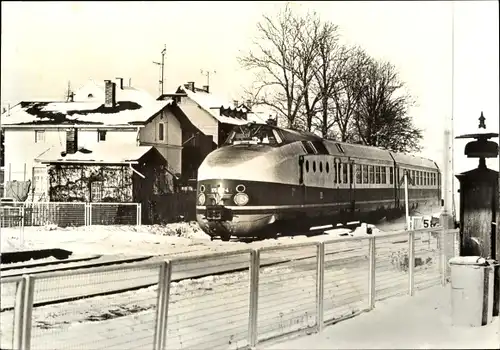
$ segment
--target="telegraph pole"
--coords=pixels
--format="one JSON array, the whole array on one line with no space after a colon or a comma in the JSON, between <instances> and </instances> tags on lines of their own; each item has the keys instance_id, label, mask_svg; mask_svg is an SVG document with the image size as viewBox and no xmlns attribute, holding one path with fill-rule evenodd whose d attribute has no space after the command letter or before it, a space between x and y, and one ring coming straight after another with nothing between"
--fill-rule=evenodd
<instances>
[{"instance_id":1,"label":"telegraph pole","mask_svg":"<svg viewBox=\"0 0 500 350\"><path fill-rule=\"evenodd\" d=\"M204 71L202 68L201 73L201 74L205 75L207 78L207 86L210 86L210 73L214 73L215 75L216 71L214 69L212 72L207 70L208 71Z\"/></svg>"},{"instance_id":2,"label":"telegraph pole","mask_svg":"<svg viewBox=\"0 0 500 350\"><path fill-rule=\"evenodd\" d=\"M164 44L164 48L161 52L162 57L161 62L161 63L153 61L153 63L160 66L161 68L161 77L159 81L159 89L160 95L163 95L164 91L164 59L166 52L166 44Z\"/></svg>"}]
</instances>

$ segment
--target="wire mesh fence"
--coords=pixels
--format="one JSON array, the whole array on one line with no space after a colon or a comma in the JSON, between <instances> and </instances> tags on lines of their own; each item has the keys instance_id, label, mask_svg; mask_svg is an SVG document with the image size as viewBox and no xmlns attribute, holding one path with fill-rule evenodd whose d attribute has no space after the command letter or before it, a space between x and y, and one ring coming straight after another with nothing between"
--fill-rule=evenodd
<instances>
[{"instance_id":1,"label":"wire mesh fence","mask_svg":"<svg viewBox=\"0 0 500 350\"><path fill-rule=\"evenodd\" d=\"M90 210L89 225L140 225L140 220L141 216L140 211L140 204L134 203L89 203Z\"/></svg>"},{"instance_id":2,"label":"wire mesh fence","mask_svg":"<svg viewBox=\"0 0 500 350\"><path fill-rule=\"evenodd\" d=\"M334 242L325 244L324 305L324 323L331 323L353 315L368 308L369 304L369 286L370 258L369 245L367 240L347 240L345 241Z\"/></svg>"},{"instance_id":3,"label":"wire mesh fence","mask_svg":"<svg viewBox=\"0 0 500 350\"><path fill-rule=\"evenodd\" d=\"M20 346L21 317L23 310L22 306L24 294L24 286L25 280L21 277L12 277L8 278L1 278L0 283L0 349L18 349Z\"/></svg>"},{"instance_id":4,"label":"wire mesh fence","mask_svg":"<svg viewBox=\"0 0 500 350\"><path fill-rule=\"evenodd\" d=\"M42 274L31 277L33 292L32 306L30 343L32 349L61 349L65 348L78 349L104 348L109 349L154 349L158 295L158 284L160 280L161 263L149 263L147 264L128 264L116 266L67 272Z\"/></svg>"},{"instance_id":5,"label":"wire mesh fence","mask_svg":"<svg viewBox=\"0 0 500 350\"><path fill-rule=\"evenodd\" d=\"M24 226L36 226L55 225L59 227L74 227L85 226L86 208L85 203L73 202L23 202L24 210Z\"/></svg>"},{"instance_id":6,"label":"wire mesh fence","mask_svg":"<svg viewBox=\"0 0 500 350\"><path fill-rule=\"evenodd\" d=\"M410 259L408 233L401 233L401 234L379 237L375 238L375 300L382 300L394 296L403 295L408 292L409 270Z\"/></svg>"},{"instance_id":7,"label":"wire mesh fence","mask_svg":"<svg viewBox=\"0 0 500 350\"><path fill-rule=\"evenodd\" d=\"M63 228L66 227L82 227L94 225L141 225L141 215L142 207L140 203L95 203L73 202L14 202L0 207L1 220L0 221L1 227L38 226L43 226L52 225Z\"/></svg>"},{"instance_id":8,"label":"wire mesh fence","mask_svg":"<svg viewBox=\"0 0 500 350\"><path fill-rule=\"evenodd\" d=\"M257 336L259 342L302 330L308 329L316 326L317 314L316 303L317 291L317 270L318 262L317 245L308 244L304 246L280 247L260 250L260 255L258 283Z\"/></svg>"},{"instance_id":9,"label":"wire mesh fence","mask_svg":"<svg viewBox=\"0 0 500 350\"><path fill-rule=\"evenodd\" d=\"M116 266L43 273L18 279L2 279L1 298L1 347L17 349L86 349L95 348L118 349L165 349L237 349L255 347L258 343L293 333L320 331L323 326L372 308L375 301L397 295L412 294L416 290L445 283L449 273L447 260L456 254L454 248L458 237L457 230L446 231L434 228L427 231L419 230L381 236L345 238L318 243L303 243L208 254L201 256L177 257L169 261L121 264Z\"/></svg>"},{"instance_id":10,"label":"wire mesh fence","mask_svg":"<svg viewBox=\"0 0 500 350\"><path fill-rule=\"evenodd\" d=\"M250 263L248 250L214 255L186 258L172 259L172 281L170 289L167 331L167 349L236 349L248 346L249 296L248 292L250 284L249 273Z\"/></svg>"}]
</instances>

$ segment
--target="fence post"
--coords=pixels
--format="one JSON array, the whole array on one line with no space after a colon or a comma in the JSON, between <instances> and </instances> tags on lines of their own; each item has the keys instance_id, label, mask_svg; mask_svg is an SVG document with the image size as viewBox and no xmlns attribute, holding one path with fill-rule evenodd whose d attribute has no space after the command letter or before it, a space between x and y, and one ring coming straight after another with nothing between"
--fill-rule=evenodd
<instances>
[{"instance_id":1,"label":"fence post","mask_svg":"<svg viewBox=\"0 0 500 350\"><path fill-rule=\"evenodd\" d=\"M408 263L409 267L408 288L408 294L411 296L415 295L414 294L414 276L415 256L414 258L415 252L415 232L413 231L409 231L408 233L409 249L409 254Z\"/></svg>"},{"instance_id":2,"label":"fence post","mask_svg":"<svg viewBox=\"0 0 500 350\"><path fill-rule=\"evenodd\" d=\"M159 273L157 308L155 336L154 350L161 350L165 349L166 345L167 324L168 314L169 298L172 266L170 261L165 261L161 266Z\"/></svg>"},{"instance_id":3,"label":"fence post","mask_svg":"<svg viewBox=\"0 0 500 350\"><path fill-rule=\"evenodd\" d=\"M85 228L87 226L88 216L88 204L86 203L84 203L84 224Z\"/></svg>"},{"instance_id":4,"label":"fence post","mask_svg":"<svg viewBox=\"0 0 500 350\"><path fill-rule=\"evenodd\" d=\"M24 247L24 231L25 221L24 223L25 217L25 205L24 202L21 208L20 229L20 239L21 247Z\"/></svg>"},{"instance_id":5,"label":"fence post","mask_svg":"<svg viewBox=\"0 0 500 350\"><path fill-rule=\"evenodd\" d=\"M375 241L375 237L370 237L369 240L369 308L370 310L374 308L376 291L375 287L376 279L375 272L376 262L375 258L376 256Z\"/></svg>"},{"instance_id":6,"label":"fence post","mask_svg":"<svg viewBox=\"0 0 500 350\"><path fill-rule=\"evenodd\" d=\"M141 226L142 222L141 223L142 217L142 205L141 203L137 203L136 206L137 206L136 217L136 224L137 226Z\"/></svg>"},{"instance_id":7,"label":"fence post","mask_svg":"<svg viewBox=\"0 0 500 350\"><path fill-rule=\"evenodd\" d=\"M448 245L448 243L446 239L445 229L443 226L443 229L439 232L440 246L440 257L441 279L441 283L444 287L445 286L447 281L447 251L449 250Z\"/></svg>"},{"instance_id":8,"label":"fence post","mask_svg":"<svg viewBox=\"0 0 500 350\"><path fill-rule=\"evenodd\" d=\"M26 280L24 278L18 282L16 286L16 296L14 314L14 327L13 334L14 332L13 339L13 349L21 350L23 349L22 345L23 337L23 328L24 304Z\"/></svg>"},{"instance_id":9,"label":"fence post","mask_svg":"<svg viewBox=\"0 0 500 350\"><path fill-rule=\"evenodd\" d=\"M325 247L324 242L320 242L317 246L317 263L316 296L316 318L317 332L321 332L323 328L324 308L324 291L325 259Z\"/></svg>"},{"instance_id":10,"label":"fence post","mask_svg":"<svg viewBox=\"0 0 500 350\"><path fill-rule=\"evenodd\" d=\"M89 203L89 212L88 217L89 223L88 221L88 226L92 226L92 203Z\"/></svg>"},{"instance_id":11,"label":"fence post","mask_svg":"<svg viewBox=\"0 0 500 350\"><path fill-rule=\"evenodd\" d=\"M259 283L260 261L260 251L257 249L251 251L250 256L250 283L249 287L250 291L249 310L249 327L248 340L249 346L252 350L256 347L258 340L257 324L258 320L258 305Z\"/></svg>"},{"instance_id":12,"label":"fence post","mask_svg":"<svg viewBox=\"0 0 500 350\"><path fill-rule=\"evenodd\" d=\"M26 350L30 350L31 342L32 319L32 315L34 298L34 292L35 278L29 275L25 277L25 292L23 308L22 327L22 334L21 349Z\"/></svg>"}]
</instances>

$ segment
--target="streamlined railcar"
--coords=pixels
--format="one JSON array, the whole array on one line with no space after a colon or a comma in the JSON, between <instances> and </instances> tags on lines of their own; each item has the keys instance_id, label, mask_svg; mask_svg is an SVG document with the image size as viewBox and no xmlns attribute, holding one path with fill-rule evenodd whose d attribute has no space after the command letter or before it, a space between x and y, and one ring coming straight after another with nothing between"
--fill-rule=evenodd
<instances>
[{"instance_id":1,"label":"streamlined railcar","mask_svg":"<svg viewBox=\"0 0 500 350\"><path fill-rule=\"evenodd\" d=\"M242 237L274 237L278 232L299 231L314 225L345 223L356 220L365 220L373 222L384 217L391 219L403 214L405 202L403 178L405 171L408 175L409 207L424 214L440 205L440 172L436 163L429 159L387 151L378 148L323 139L316 135L277 127L271 125L251 123L234 128L223 146L210 153L201 164L198 171L196 217L201 228L210 236L228 240L231 236Z\"/></svg>"}]
</instances>

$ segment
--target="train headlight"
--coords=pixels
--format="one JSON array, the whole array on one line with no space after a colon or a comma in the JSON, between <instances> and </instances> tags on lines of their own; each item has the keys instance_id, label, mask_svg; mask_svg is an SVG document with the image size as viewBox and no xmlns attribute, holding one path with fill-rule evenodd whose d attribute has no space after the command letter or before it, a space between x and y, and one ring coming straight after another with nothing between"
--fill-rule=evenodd
<instances>
[{"instance_id":1,"label":"train headlight","mask_svg":"<svg viewBox=\"0 0 500 350\"><path fill-rule=\"evenodd\" d=\"M235 195L233 201L234 199L235 204L241 206L245 205L248 203L249 199L248 195L245 193L240 192Z\"/></svg>"},{"instance_id":2,"label":"train headlight","mask_svg":"<svg viewBox=\"0 0 500 350\"><path fill-rule=\"evenodd\" d=\"M198 204L200 205L204 205L205 203L206 198L204 193L200 193L198 196Z\"/></svg>"}]
</instances>

